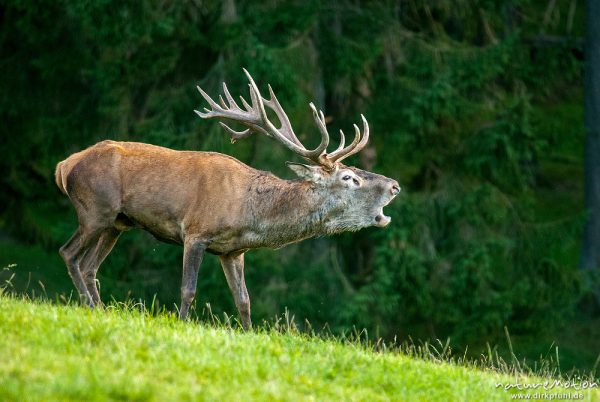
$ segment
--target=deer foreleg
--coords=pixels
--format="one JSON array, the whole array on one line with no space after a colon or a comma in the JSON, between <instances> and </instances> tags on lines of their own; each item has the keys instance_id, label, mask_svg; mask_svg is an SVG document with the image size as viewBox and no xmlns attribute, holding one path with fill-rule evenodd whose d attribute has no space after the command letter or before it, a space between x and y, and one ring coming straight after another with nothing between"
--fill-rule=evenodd
<instances>
[{"instance_id":1,"label":"deer foreleg","mask_svg":"<svg viewBox=\"0 0 600 402\"><path fill-rule=\"evenodd\" d=\"M244 278L244 253L234 255L226 255L220 257L221 262L225 275L228 284L233 296L235 304L238 310L243 328L247 330L251 328L251 324L250 301Z\"/></svg>"},{"instance_id":2,"label":"deer foreleg","mask_svg":"<svg viewBox=\"0 0 600 402\"><path fill-rule=\"evenodd\" d=\"M185 242L184 246L183 269L181 293L181 305L179 315L180 319L185 319L187 317L190 306L195 297L197 284L197 280L199 268L202 261L206 246L204 243L196 241L191 241L189 242Z\"/></svg>"}]
</instances>

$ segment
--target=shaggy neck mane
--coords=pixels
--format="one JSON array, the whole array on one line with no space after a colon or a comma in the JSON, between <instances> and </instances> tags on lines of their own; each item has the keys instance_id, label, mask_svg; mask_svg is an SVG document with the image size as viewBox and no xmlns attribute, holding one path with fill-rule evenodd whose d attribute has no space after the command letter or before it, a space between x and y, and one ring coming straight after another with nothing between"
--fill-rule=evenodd
<instances>
[{"instance_id":1,"label":"shaggy neck mane","mask_svg":"<svg viewBox=\"0 0 600 402\"><path fill-rule=\"evenodd\" d=\"M252 182L249 191L252 195L248 199L248 210L264 243L260 246L269 247L279 247L283 245L310 237L325 234L324 219L328 211L328 206L324 197L311 182L299 180L283 180L269 174L260 176Z\"/></svg>"}]
</instances>

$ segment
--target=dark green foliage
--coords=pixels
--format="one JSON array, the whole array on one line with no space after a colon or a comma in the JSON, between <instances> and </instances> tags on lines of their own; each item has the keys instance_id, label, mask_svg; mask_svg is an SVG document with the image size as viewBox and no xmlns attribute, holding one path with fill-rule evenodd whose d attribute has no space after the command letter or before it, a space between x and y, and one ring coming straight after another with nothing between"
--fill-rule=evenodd
<instances>
[{"instance_id":1,"label":"dark green foliage","mask_svg":"<svg viewBox=\"0 0 600 402\"><path fill-rule=\"evenodd\" d=\"M247 277L256 322L290 310L300 323L306 317L316 329L326 324L338 332L363 327L384 337L452 338L455 343L481 345L504 336L504 325L517 335L550 339L578 313L576 305L589 294L589 281L583 286L576 270L582 217L582 148L581 43L583 10L578 1L571 22L568 1L548 10L548 3L462 0L378 2L323 1L289 2L149 2L107 1L0 2L0 128L2 140L0 234L2 266L15 262L17 275L26 278L28 269L48 284L46 292L65 292L71 282L55 252L77 226L71 207L53 183L53 166L71 153L106 138L143 141L181 149L211 150L230 154L253 166L291 178L283 163L291 153L265 138L251 138L232 145L217 124L199 120L191 110L203 107L194 85L200 84L213 95L225 79L232 93L247 94L243 66L251 72L262 89L271 83L301 138L309 147L318 140L307 102L312 100L327 113L333 138L340 127L348 133L361 112L370 120L372 148L348 162L398 179L405 191L387 210L394 220L388 228L308 241L276 251L258 250L247 254ZM178 301L182 249L160 243L144 233L125 233L99 273L103 297L153 299L170 307ZM217 258L206 258L200 271L197 307L210 303L214 312L235 313ZM21 256L26 244L34 245L39 262ZM546 36L559 37L559 41L544 41Z\"/></svg>"}]
</instances>

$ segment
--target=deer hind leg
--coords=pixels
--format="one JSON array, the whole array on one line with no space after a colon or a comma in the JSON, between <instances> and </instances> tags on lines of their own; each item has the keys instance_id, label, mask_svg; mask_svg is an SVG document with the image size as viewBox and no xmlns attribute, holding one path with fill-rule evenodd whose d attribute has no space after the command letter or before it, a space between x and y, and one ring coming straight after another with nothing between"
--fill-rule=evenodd
<instances>
[{"instance_id":1,"label":"deer hind leg","mask_svg":"<svg viewBox=\"0 0 600 402\"><path fill-rule=\"evenodd\" d=\"M114 228L109 228L102 232L99 237L97 244L89 249L87 251L79 263L79 269L82 275L85 285L91 296L93 301L96 306L102 306L103 304L101 300L96 281L96 274L101 264L113 248L117 241L121 233L122 232Z\"/></svg>"},{"instance_id":2,"label":"deer hind leg","mask_svg":"<svg viewBox=\"0 0 600 402\"><path fill-rule=\"evenodd\" d=\"M60 248L59 253L63 259L67 267L74 284L80 295L81 302L93 307L94 303L92 296L87 288L81 272L79 268L80 262L87 251L95 245L99 235L99 231L88 232L80 225L68 242Z\"/></svg>"},{"instance_id":3,"label":"deer hind leg","mask_svg":"<svg viewBox=\"0 0 600 402\"><path fill-rule=\"evenodd\" d=\"M245 282L244 273L244 253L234 255L228 255L220 256L221 264L228 284L233 296L235 304L238 310L243 328L246 330L251 329L251 321L250 300Z\"/></svg>"}]
</instances>

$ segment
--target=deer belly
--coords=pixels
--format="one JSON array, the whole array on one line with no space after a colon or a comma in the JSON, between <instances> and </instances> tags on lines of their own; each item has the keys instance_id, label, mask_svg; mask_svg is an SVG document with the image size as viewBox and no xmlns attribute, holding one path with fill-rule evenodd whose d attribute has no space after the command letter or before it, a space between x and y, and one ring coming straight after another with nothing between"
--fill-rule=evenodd
<instances>
[{"instance_id":1,"label":"deer belly","mask_svg":"<svg viewBox=\"0 0 600 402\"><path fill-rule=\"evenodd\" d=\"M177 222L164 214L159 212L152 214L143 214L129 215L124 213L119 215L123 217L117 220L117 223L122 223L126 222L130 224L134 227L139 227L145 230L154 236L156 239L167 243L182 244L182 240L180 226Z\"/></svg>"}]
</instances>

